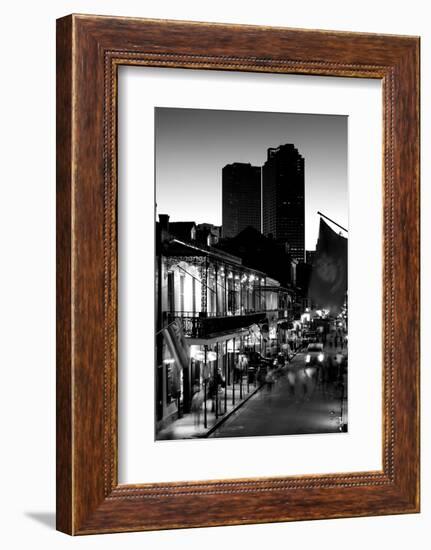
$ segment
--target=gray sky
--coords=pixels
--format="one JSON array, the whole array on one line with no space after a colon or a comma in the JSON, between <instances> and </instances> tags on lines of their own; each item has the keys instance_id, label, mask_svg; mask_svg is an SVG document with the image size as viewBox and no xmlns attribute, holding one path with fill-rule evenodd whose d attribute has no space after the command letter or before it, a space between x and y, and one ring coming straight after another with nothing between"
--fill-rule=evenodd
<instances>
[{"instance_id":1,"label":"gray sky","mask_svg":"<svg viewBox=\"0 0 431 550\"><path fill-rule=\"evenodd\" d=\"M293 143L305 160L305 249L314 250L318 234L319 210L348 229L347 146L347 116L321 115L189 109L156 108L155 117L156 149L156 192L157 214L169 214L172 221L194 221L198 223L207 222L221 226L222 216L222 167L232 162L249 162L253 165L262 166L265 162L268 148L287 143Z\"/></svg>"}]
</instances>

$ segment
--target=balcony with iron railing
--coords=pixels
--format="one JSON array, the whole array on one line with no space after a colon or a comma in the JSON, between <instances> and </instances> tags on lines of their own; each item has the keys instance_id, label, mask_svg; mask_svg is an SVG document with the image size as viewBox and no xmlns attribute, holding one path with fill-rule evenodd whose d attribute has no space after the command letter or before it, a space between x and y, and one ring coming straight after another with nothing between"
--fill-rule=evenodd
<instances>
[{"instance_id":1,"label":"balcony with iron railing","mask_svg":"<svg viewBox=\"0 0 431 550\"><path fill-rule=\"evenodd\" d=\"M266 311L236 315L209 315L201 314L197 316L185 315L181 314L189 312L173 312L167 313L167 322L169 323L177 319L181 320L183 327L184 333L187 337L196 338L208 338L222 333L233 332L260 322L266 318Z\"/></svg>"},{"instance_id":2,"label":"balcony with iron railing","mask_svg":"<svg viewBox=\"0 0 431 550\"><path fill-rule=\"evenodd\" d=\"M277 310L247 311L240 314L230 314L210 312L208 313L199 313L187 311L178 311L166 312L166 321L168 324L177 319L181 320L185 336L192 338L208 338L222 333L233 332L262 322L272 312L276 312L278 320L286 318L286 309L275 309Z\"/></svg>"}]
</instances>

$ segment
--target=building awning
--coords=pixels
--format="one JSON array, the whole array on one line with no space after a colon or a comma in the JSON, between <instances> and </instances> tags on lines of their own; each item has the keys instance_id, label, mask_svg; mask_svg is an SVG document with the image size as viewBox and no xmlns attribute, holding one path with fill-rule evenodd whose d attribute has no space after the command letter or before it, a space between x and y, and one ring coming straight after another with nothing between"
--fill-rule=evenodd
<instances>
[{"instance_id":1,"label":"building awning","mask_svg":"<svg viewBox=\"0 0 431 550\"><path fill-rule=\"evenodd\" d=\"M217 343L220 343L249 334L250 332L248 328L245 329L240 329L236 331L227 333L219 334L213 336L209 336L205 338L186 338L188 345L209 345Z\"/></svg>"}]
</instances>

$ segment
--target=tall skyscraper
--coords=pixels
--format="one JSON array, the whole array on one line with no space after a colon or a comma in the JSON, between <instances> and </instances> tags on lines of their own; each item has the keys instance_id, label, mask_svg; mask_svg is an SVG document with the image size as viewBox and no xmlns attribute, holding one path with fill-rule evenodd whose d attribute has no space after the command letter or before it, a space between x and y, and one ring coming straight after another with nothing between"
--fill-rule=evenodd
<instances>
[{"instance_id":1,"label":"tall skyscraper","mask_svg":"<svg viewBox=\"0 0 431 550\"><path fill-rule=\"evenodd\" d=\"M285 144L275 148L269 148L266 161L262 170L263 226L263 232L266 237L272 235L274 239L288 243L291 256L301 262L305 261L305 217L304 194L304 160L293 144Z\"/></svg>"},{"instance_id":2,"label":"tall skyscraper","mask_svg":"<svg viewBox=\"0 0 431 550\"><path fill-rule=\"evenodd\" d=\"M223 237L234 237L245 228L251 226L261 232L261 168L253 166L249 163L232 163L224 167L222 171L222 231Z\"/></svg>"}]
</instances>

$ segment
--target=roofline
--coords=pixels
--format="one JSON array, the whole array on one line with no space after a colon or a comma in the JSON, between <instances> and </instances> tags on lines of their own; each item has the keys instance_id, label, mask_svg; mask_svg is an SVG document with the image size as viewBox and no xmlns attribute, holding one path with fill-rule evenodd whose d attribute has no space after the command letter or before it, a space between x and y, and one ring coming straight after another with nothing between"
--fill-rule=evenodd
<instances>
[{"instance_id":1,"label":"roofline","mask_svg":"<svg viewBox=\"0 0 431 550\"><path fill-rule=\"evenodd\" d=\"M235 260L239 260L239 262L236 262L238 266L249 270L271 279L278 282L277 280L270 276L266 273L255 268L253 268L243 264L241 258L215 249L205 249L184 241L175 238L170 242L175 242L196 251L201 252L201 255L213 256L224 261L229 262L229 261L234 262ZM281 288L280 286L275 288Z\"/></svg>"}]
</instances>

